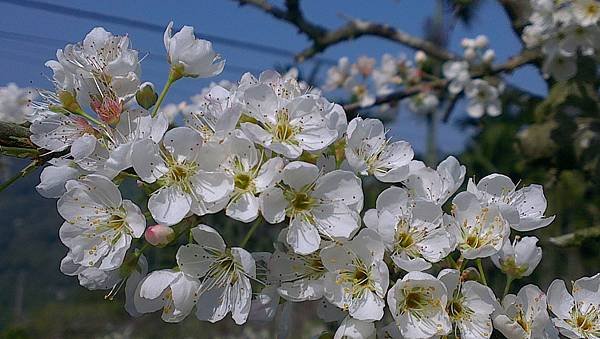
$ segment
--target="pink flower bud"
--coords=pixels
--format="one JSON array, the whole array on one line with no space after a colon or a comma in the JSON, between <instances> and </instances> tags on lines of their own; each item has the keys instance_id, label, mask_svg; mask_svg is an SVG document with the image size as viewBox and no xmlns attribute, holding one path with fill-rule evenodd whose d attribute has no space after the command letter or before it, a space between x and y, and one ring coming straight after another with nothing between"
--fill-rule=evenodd
<instances>
[{"instance_id":1,"label":"pink flower bud","mask_svg":"<svg viewBox=\"0 0 600 339\"><path fill-rule=\"evenodd\" d=\"M171 242L174 238L174 232L172 228L168 226L159 224L152 226L148 227L145 232L145 237L146 241L154 246L164 246Z\"/></svg>"}]
</instances>

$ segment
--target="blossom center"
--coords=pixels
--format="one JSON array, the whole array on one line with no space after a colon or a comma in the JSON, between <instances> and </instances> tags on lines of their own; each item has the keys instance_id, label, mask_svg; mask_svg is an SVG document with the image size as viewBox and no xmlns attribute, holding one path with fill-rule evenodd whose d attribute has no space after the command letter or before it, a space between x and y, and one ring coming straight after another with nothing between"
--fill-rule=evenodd
<instances>
[{"instance_id":1,"label":"blossom center","mask_svg":"<svg viewBox=\"0 0 600 339\"><path fill-rule=\"evenodd\" d=\"M252 177L246 173L237 173L234 178L234 182L235 188L236 188L243 191L247 191L252 185Z\"/></svg>"},{"instance_id":2,"label":"blossom center","mask_svg":"<svg viewBox=\"0 0 600 339\"><path fill-rule=\"evenodd\" d=\"M292 206L295 211L305 211L310 210L315 201L308 193L304 192L296 192L293 197L291 203Z\"/></svg>"}]
</instances>

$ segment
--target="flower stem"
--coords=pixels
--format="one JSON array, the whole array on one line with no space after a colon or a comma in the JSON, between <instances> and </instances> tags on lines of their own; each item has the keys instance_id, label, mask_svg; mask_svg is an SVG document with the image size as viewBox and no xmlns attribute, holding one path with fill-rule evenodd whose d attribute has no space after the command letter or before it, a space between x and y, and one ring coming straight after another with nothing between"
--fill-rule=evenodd
<instances>
[{"instance_id":1,"label":"flower stem","mask_svg":"<svg viewBox=\"0 0 600 339\"><path fill-rule=\"evenodd\" d=\"M259 217L257 219L248 231L245 236L241 242L239 246L243 248L248 242L253 234L258 228L262 223L262 219L263 218Z\"/></svg>"},{"instance_id":2,"label":"flower stem","mask_svg":"<svg viewBox=\"0 0 600 339\"><path fill-rule=\"evenodd\" d=\"M38 161L34 160L15 175L0 185L0 192L1 192L19 179L26 176L38 167Z\"/></svg>"},{"instance_id":3,"label":"flower stem","mask_svg":"<svg viewBox=\"0 0 600 339\"><path fill-rule=\"evenodd\" d=\"M507 295L510 290L511 285L514 280L513 276L507 275L506 280L506 284L503 293L503 297Z\"/></svg>"},{"instance_id":4,"label":"flower stem","mask_svg":"<svg viewBox=\"0 0 600 339\"><path fill-rule=\"evenodd\" d=\"M154 106L153 112L152 113L152 117L156 116L161 105L169 90L171 86L176 80L180 78L176 76L172 68L170 72L169 71L169 76Z\"/></svg>"},{"instance_id":5,"label":"flower stem","mask_svg":"<svg viewBox=\"0 0 600 339\"><path fill-rule=\"evenodd\" d=\"M483 284L487 286L487 282L483 268L481 259L477 259L476 261L477 267L478 268L480 277Z\"/></svg>"}]
</instances>

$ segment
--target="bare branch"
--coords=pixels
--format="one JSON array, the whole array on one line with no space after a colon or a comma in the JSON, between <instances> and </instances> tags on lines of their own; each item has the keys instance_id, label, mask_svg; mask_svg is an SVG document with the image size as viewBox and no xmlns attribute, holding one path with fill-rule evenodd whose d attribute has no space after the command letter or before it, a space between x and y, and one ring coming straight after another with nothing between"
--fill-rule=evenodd
<instances>
[{"instance_id":1,"label":"bare branch","mask_svg":"<svg viewBox=\"0 0 600 339\"><path fill-rule=\"evenodd\" d=\"M299 32L305 34L312 41L312 45L301 52L295 58L300 62L313 57L317 54L338 43L358 38L362 36L374 36L403 44L414 49L422 50L430 56L442 60L448 60L457 58L454 54L432 43L414 36L385 24L374 23L357 19L351 19L344 25L334 30L329 30L324 27L307 20L302 13L298 0L286 0L286 9L275 6L264 0L235 0L241 5L250 5L263 11L280 20L285 21L297 27Z\"/></svg>"},{"instance_id":2,"label":"bare branch","mask_svg":"<svg viewBox=\"0 0 600 339\"><path fill-rule=\"evenodd\" d=\"M592 239L600 239L600 226L595 226L593 227L585 228L574 232L550 238L549 241L552 244L559 247L569 247L580 246L585 240Z\"/></svg>"}]
</instances>

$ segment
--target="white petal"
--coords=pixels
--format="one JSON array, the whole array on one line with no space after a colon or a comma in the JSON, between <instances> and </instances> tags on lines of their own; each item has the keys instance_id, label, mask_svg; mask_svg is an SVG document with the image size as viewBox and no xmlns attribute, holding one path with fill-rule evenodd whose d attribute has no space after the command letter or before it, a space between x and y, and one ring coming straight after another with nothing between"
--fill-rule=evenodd
<instances>
[{"instance_id":1,"label":"white petal","mask_svg":"<svg viewBox=\"0 0 600 339\"><path fill-rule=\"evenodd\" d=\"M167 225L173 225L179 223L186 215L190 211L191 199L189 195L181 191L175 187L164 187L151 195L148 202L148 207L154 219L158 222Z\"/></svg>"},{"instance_id":2,"label":"white petal","mask_svg":"<svg viewBox=\"0 0 600 339\"><path fill-rule=\"evenodd\" d=\"M315 227L301 218L294 218L290 224L287 235L287 241L297 254L309 254L318 250L321 241L319 233Z\"/></svg>"}]
</instances>

